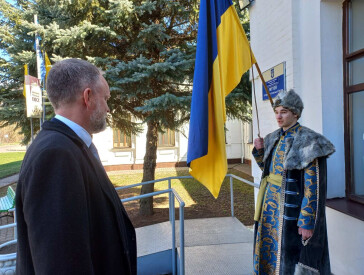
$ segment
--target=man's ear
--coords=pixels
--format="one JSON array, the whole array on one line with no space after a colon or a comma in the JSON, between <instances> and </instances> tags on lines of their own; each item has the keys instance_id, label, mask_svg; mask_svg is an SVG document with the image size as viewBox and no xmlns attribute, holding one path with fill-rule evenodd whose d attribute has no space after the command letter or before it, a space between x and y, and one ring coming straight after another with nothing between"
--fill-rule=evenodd
<instances>
[{"instance_id":1,"label":"man's ear","mask_svg":"<svg viewBox=\"0 0 364 275\"><path fill-rule=\"evenodd\" d=\"M92 101L91 99L92 95L92 92L90 88L86 88L83 92L83 102L88 110L92 105Z\"/></svg>"}]
</instances>

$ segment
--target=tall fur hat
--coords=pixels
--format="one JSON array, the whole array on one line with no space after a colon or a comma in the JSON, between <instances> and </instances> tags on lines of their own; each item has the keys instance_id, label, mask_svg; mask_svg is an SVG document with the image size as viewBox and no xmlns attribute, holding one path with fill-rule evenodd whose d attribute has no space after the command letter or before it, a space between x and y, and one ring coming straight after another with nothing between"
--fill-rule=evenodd
<instances>
[{"instance_id":1,"label":"tall fur hat","mask_svg":"<svg viewBox=\"0 0 364 275\"><path fill-rule=\"evenodd\" d=\"M300 118L302 111L304 107L303 103L299 95L292 90L292 89L287 92L288 91L281 91L277 96L275 100L273 105L273 109L274 109L279 106L281 106L288 109L293 113L295 114Z\"/></svg>"}]
</instances>

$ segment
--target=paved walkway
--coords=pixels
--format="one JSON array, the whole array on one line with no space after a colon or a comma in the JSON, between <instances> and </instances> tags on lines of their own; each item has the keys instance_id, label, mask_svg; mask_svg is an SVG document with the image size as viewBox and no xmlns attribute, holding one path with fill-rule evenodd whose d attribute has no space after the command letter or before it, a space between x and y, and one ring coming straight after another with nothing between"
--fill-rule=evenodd
<instances>
[{"instance_id":1,"label":"paved walkway","mask_svg":"<svg viewBox=\"0 0 364 275\"><path fill-rule=\"evenodd\" d=\"M10 185L17 182L19 178L19 174L15 174L17 175L13 175L2 179L0 179L0 188L3 187Z\"/></svg>"},{"instance_id":2,"label":"paved walkway","mask_svg":"<svg viewBox=\"0 0 364 275\"><path fill-rule=\"evenodd\" d=\"M234 169L246 174L250 176L252 176L251 166L250 164L238 163L236 164L229 164L228 167L230 169Z\"/></svg>"},{"instance_id":3,"label":"paved walkway","mask_svg":"<svg viewBox=\"0 0 364 275\"><path fill-rule=\"evenodd\" d=\"M26 146L20 145L4 145L0 146L0 153L9 152L22 152L26 151Z\"/></svg>"},{"instance_id":4,"label":"paved walkway","mask_svg":"<svg viewBox=\"0 0 364 275\"><path fill-rule=\"evenodd\" d=\"M185 220L184 241L185 239L185 275L193 275L197 274L202 275L244 275L252 274L253 232L246 227L234 217L224 217L220 218L214 218ZM172 244L171 226L169 222L165 222L136 229L138 250L138 257L146 257L155 255L171 248ZM140 266L140 270L145 270L141 274L146 275L155 274L149 269L154 267L152 265L147 268ZM177 246L179 246L179 222L176 220L176 234ZM158 259L164 261L169 261L169 256L164 259Z\"/></svg>"}]
</instances>

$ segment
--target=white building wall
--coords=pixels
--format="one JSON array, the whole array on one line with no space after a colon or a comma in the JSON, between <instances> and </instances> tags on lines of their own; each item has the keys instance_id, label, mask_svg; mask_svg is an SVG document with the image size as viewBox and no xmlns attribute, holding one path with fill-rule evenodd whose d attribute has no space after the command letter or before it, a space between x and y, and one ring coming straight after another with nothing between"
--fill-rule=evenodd
<instances>
[{"instance_id":1,"label":"white building wall","mask_svg":"<svg viewBox=\"0 0 364 275\"><path fill-rule=\"evenodd\" d=\"M227 127L226 136L226 151L228 159L241 159L243 146L242 148L242 132L241 128L242 126L241 121L237 120L227 120L226 123L226 129Z\"/></svg>"},{"instance_id":2,"label":"white building wall","mask_svg":"<svg viewBox=\"0 0 364 275\"><path fill-rule=\"evenodd\" d=\"M328 198L339 197L345 197L345 167L344 162L345 158L344 143L344 116L343 93L343 69L342 56L343 52L342 45L342 0L321 1L321 4L321 75L322 79L321 83L322 99L322 122L323 126L322 133L335 145L336 151L328 160L328 188L327 192Z\"/></svg>"},{"instance_id":3,"label":"white building wall","mask_svg":"<svg viewBox=\"0 0 364 275\"><path fill-rule=\"evenodd\" d=\"M293 24L293 41L292 45L294 74L293 79L293 87L288 86L287 88L294 88L296 92L300 95L304 103L305 108L300 119L301 123L317 132L322 133L322 112L321 83L321 62L320 15L320 1L314 0L292 0L292 13L291 13Z\"/></svg>"},{"instance_id":4,"label":"white building wall","mask_svg":"<svg viewBox=\"0 0 364 275\"><path fill-rule=\"evenodd\" d=\"M360 275L364 274L364 222L337 211L330 208L326 207L326 212L328 232L329 250L330 256L331 270L333 274L338 275L342 274L349 275Z\"/></svg>"},{"instance_id":5,"label":"white building wall","mask_svg":"<svg viewBox=\"0 0 364 275\"><path fill-rule=\"evenodd\" d=\"M135 152L135 148L133 148L122 150L112 150L113 146L113 133L112 129L108 127L106 130L100 133L93 135L93 142L98 149L99 155L101 160L104 165L116 165L120 163L129 164L133 164Z\"/></svg>"},{"instance_id":6,"label":"white building wall","mask_svg":"<svg viewBox=\"0 0 364 275\"><path fill-rule=\"evenodd\" d=\"M253 51L259 66L262 72L282 62L286 62L286 85L288 89L293 88L293 67L292 34L293 30L292 17L292 0L286 0L272 1L270 0L262 0L254 2L250 9L250 27L251 43ZM262 83L258 77L258 73L254 69L256 97L258 110L261 137L265 136L269 133L277 129L274 113L268 100L263 102L262 97ZM260 182L261 171L254 161L252 161L252 173L255 182ZM256 108L253 99L253 139L257 138L258 129L257 124Z\"/></svg>"},{"instance_id":7,"label":"white building wall","mask_svg":"<svg viewBox=\"0 0 364 275\"><path fill-rule=\"evenodd\" d=\"M180 128L179 130L180 150L180 161L187 162L187 154L188 142L188 138L189 128L187 124Z\"/></svg>"},{"instance_id":8,"label":"white building wall","mask_svg":"<svg viewBox=\"0 0 364 275\"><path fill-rule=\"evenodd\" d=\"M145 126L139 135L132 135L132 147L123 149L113 149L113 130L108 126L106 130L93 136L93 141L99 152L100 158L104 166L125 164L129 165L134 164L143 164L146 150L146 137L147 129ZM175 147L158 147L157 152L157 163L162 163L171 162L169 163L183 162L187 162L188 134L189 128L187 123L182 128L175 132ZM227 120L226 125L227 129L226 136L227 145L226 143L227 159L240 159L242 154L242 125L240 121L236 120Z\"/></svg>"},{"instance_id":9,"label":"white building wall","mask_svg":"<svg viewBox=\"0 0 364 275\"><path fill-rule=\"evenodd\" d=\"M243 163L244 160L248 160L251 161L252 159L252 155L251 153L253 149L253 143L252 128L252 124L250 123L244 122L243 124L242 122L242 127L241 129L242 133L241 134L243 138L242 143L242 154L241 159Z\"/></svg>"}]
</instances>

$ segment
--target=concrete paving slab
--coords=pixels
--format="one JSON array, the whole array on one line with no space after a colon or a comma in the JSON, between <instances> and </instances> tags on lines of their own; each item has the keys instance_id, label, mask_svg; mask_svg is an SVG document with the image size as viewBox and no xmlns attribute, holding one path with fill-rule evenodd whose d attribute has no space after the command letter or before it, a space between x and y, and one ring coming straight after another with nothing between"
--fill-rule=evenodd
<instances>
[{"instance_id":1,"label":"concrete paving slab","mask_svg":"<svg viewBox=\"0 0 364 275\"><path fill-rule=\"evenodd\" d=\"M13 175L2 179L0 179L0 187L2 187L10 185L17 182L19 178L19 174L15 174L17 175Z\"/></svg>"},{"instance_id":2,"label":"concrete paving slab","mask_svg":"<svg viewBox=\"0 0 364 275\"><path fill-rule=\"evenodd\" d=\"M234 217L223 217L219 218L215 218L195 219L185 220L185 247L194 246L199 246L216 244L239 243L244 243L253 242L253 232L245 227L239 220ZM180 223L176 222L176 232L177 238L179 235L179 224Z\"/></svg>"},{"instance_id":3,"label":"concrete paving slab","mask_svg":"<svg viewBox=\"0 0 364 275\"><path fill-rule=\"evenodd\" d=\"M220 275L227 274L232 275L236 274L243 275L252 273L253 234L254 233L234 217L224 217L220 218L214 218L185 220L185 274L213 274ZM166 222L158 224L144 227L136 229L137 236L138 256L142 256L166 250L171 249L172 245L171 235L172 229L170 222ZM176 221L176 238L177 244L179 247L179 221Z\"/></svg>"},{"instance_id":4,"label":"concrete paving slab","mask_svg":"<svg viewBox=\"0 0 364 275\"><path fill-rule=\"evenodd\" d=\"M251 243L237 243L233 244L224 244L203 246L187 247L185 249L185 274L188 275L246 275L253 273L252 267L253 251Z\"/></svg>"}]
</instances>

